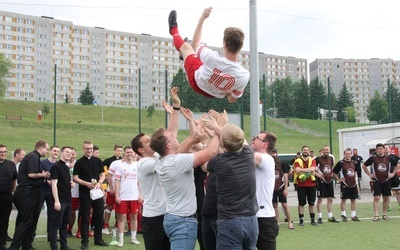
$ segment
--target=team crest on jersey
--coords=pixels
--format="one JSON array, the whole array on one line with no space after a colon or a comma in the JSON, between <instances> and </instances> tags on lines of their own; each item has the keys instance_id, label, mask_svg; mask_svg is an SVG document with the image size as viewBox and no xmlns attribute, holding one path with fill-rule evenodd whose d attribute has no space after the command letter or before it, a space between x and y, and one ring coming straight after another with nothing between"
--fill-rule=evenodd
<instances>
[{"instance_id":1,"label":"team crest on jersey","mask_svg":"<svg viewBox=\"0 0 400 250\"><path fill-rule=\"evenodd\" d=\"M279 179L279 172L277 171L275 171L275 178L276 180Z\"/></svg>"},{"instance_id":2,"label":"team crest on jersey","mask_svg":"<svg viewBox=\"0 0 400 250\"><path fill-rule=\"evenodd\" d=\"M387 167L384 163L380 163L377 167L377 170L383 172L387 171Z\"/></svg>"},{"instance_id":3,"label":"team crest on jersey","mask_svg":"<svg viewBox=\"0 0 400 250\"><path fill-rule=\"evenodd\" d=\"M325 173L329 173L327 174L331 173L331 167L329 165L325 165L323 169L324 174Z\"/></svg>"},{"instance_id":4,"label":"team crest on jersey","mask_svg":"<svg viewBox=\"0 0 400 250\"><path fill-rule=\"evenodd\" d=\"M348 169L347 171L347 175L350 176L354 176L355 175L355 171L352 169Z\"/></svg>"}]
</instances>

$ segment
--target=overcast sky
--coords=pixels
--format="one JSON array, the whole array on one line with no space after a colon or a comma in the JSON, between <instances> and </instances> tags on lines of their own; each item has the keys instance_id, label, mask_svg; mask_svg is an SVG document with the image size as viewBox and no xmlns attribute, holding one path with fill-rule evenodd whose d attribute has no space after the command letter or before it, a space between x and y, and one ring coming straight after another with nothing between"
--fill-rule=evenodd
<instances>
[{"instance_id":1,"label":"overcast sky","mask_svg":"<svg viewBox=\"0 0 400 250\"><path fill-rule=\"evenodd\" d=\"M400 23L399 19L400 1L392 0L369 1L361 0L338 0L334 1L312 0L281 0L277 1L257 0L258 38L258 50L265 53L284 56L290 56L307 59L309 64L317 58L358 58L363 59L374 58L391 58L400 61ZM77 25L93 27L100 26L108 29L134 33L146 33L156 36L169 37L167 18L171 9L176 9L178 13L178 23L181 35L191 38L195 27L203 9L208 6L213 6L214 10L203 29L203 41L212 46L221 46L224 27L235 26L242 28L246 35L245 50L249 50L249 1L241 0L204 0L200 1L182 0L115 0L111 1L99 0L12 0L0 1L0 10L39 16L44 15L53 17L57 19L71 21Z\"/></svg>"}]
</instances>

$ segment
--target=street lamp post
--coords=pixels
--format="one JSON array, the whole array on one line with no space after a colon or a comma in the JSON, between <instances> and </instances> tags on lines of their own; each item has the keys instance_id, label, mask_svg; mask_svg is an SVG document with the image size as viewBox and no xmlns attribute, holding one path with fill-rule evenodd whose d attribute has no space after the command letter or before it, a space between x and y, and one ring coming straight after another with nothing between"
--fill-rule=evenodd
<instances>
[{"instance_id":1,"label":"street lamp post","mask_svg":"<svg viewBox=\"0 0 400 250\"><path fill-rule=\"evenodd\" d=\"M17 99L19 99L20 95L20 79L21 75L20 71L21 67L20 60L21 62L21 55L18 55L18 72L17 79L18 77L17 84Z\"/></svg>"},{"instance_id":2,"label":"street lamp post","mask_svg":"<svg viewBox=\"0 0 400 250\"><path fill-rule=\"evenodd\" d=\"M101 98L101 108L102 116L101 121L102 119L102 125L104 125L104 109L103 111L104 105L104 99L105 99L104 97L104 93L102 92L100 92Z\"/></svg>"},{"instance_id":3,"label":"street lamp post","mask_svg":"<svg viewBox=\"0 0 400 250\"><path fill-rule=\"evenodd\" d=\"M274 114L274 118L276 118L276 106L275 97L275 93L273 93L273 97L274 111L273 110Z\"/></svg>"}]
</instances>

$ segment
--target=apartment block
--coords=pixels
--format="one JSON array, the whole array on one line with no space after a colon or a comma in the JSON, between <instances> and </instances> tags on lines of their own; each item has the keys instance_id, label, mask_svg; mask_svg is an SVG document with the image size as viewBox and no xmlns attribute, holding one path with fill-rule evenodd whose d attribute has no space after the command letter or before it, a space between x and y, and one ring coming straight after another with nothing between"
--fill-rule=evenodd
<instances>
[{"instance_id":1,"label":"apartment block","mask_svg":"<svg viewBox=\"0 0 400 250\"><path fill-rule=\"evenodd\" d=\"M71 103L77 103L81 92L88 84L98 104L107 106L138 107L140 95L142 109L154 104L157 108L161 106L161 102L169 88L174 76L183 65L178 53L174 47L171 38L156 37L149 34L136 34L110 30L100 27L88 27L76 25L69 21L58 20L51 17L44 16L40 17L8 12L0 11L0 52L10 59L14 65L8 78L8 86L5 98L33 101L53 102L55 98L58 103L65 102L66 95ZM259 65L260 69L260 75L266 74L268 84L279 78L291 77L295 81L307 76L307 61L303 59L271 55L260 53ZM250 69L250 55L249 51L243 51L239 57L239 61L245 68ZM218 51L222 54L222 48L209 47ZM139 96L139 81L141 92Z\"/></svg>"},{"instance_id":2,"label":"apartment block","mask_svg":"<svg viewBox=\"0 0 400 250\"><path fill-rule=\"evenodd\" d=\"M377 58L367 59L347 59L337 58L333 59L317 59L310 63L310 80L314 80L317 76L327 89L328 82L327 80L329 76L330 81L331 91L338 95L344 83L348 89L354 96L355 108L357 112L356 122L369 123L367 116L367 107L368 109L370 99L374 96L375 91L379 91L381 94L387 92L388 82L388 78L392 84L393 81L399 84L400 74L400 62L392 59L381 59Z\"/></svg>"}]
</instances>

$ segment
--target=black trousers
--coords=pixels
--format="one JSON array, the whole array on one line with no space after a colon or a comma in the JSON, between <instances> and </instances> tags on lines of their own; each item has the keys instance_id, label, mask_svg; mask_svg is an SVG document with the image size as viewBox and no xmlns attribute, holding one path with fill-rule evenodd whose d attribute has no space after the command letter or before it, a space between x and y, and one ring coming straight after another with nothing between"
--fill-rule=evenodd
<instances>
[{"instance_id":1,"label":"black trousers","mask_svg":"<svg viewBox=\"0 0 400 250\"><path fill-rule=\"evenodd\" d=\"M34 189L22 186L18 186L14 194L14 198L16 207L18 211L16 222L15 232L13 238L12 242L9 249L14 250L19 250L22 245L22 250L27 250L32 247L33 239L41 209L40 204L40 189Z\"/></svg>"},{"instance_id":2,"label":"black trousers","mask_svg":"<svg viewBox=\"0 0 400 250\"><path fill-rule=\"evenodd\" d=\"M217 227L216 223L217 219L217 216L203 215L202 216L202 231L201 233L203 237L204 246L205 250L215 250L216 248L216 231Z\"/></svg>"},{"instance_id":3,"label":"black trousers","mask_svg":"<svg viewBox=\"0 0 400 250\"><path fill-rule=\"evenodd\" d=\"M169 240L164 231L163 225L164 215L160 215L162 216L148 217L142 217L141 222L142 229L141 230L144 240L146 250L170 250L170 245Z\"/></svg>"},{"instance_id":4,"label":"black trousers","mask_svg":"<svg viewBox=\"0 0 400 250\"><path fill-rule=\"evenodd\" d=\"M276 237L278 236L279 232L279 227L277 221L275 217L271 217L269 218L257 218L258 220L259 233L257 243L257 249L262 250L275 250L276 248Z\"/></svg>"},{"instance_id":5,"label":"black trousers","mask_svg":"<svg viewBox=\"0 0 400 250\"><path fill-rule=\"evenodd\" d=\"M67 228L70 217L71 211L71 203L61 203L61 207L60 211L58 211L54 210L54 207L50 208L52 209L52 215L53 215L50 227L50 232L49 230L48 234L50 245L51 250L56 250L58 249L57 244L57 231L59 231L60 239L60 249L67 249ZM50 209L49 207L46 209Z\"/></svg>"},{"instance_id":6,"label":"black trousers","mask_svg":"<svg viewBox=\"0 0 400 250\"><path fill-rule=\"evenodd\" d=\"M49 233L52 222L52 213L54 209L54 198L51 191L49 190L43 191L45 190L41 190L40 207L43 207L44 202L46 202L47 210L47 233ZM41 212L40 210L39 213Z\"/></svg>"},{"instance_id":7,"label":"black trousers","mask_svg":"<svg viewBox=\"0 0 400 250\"><path fill-rule=\"evenodd\" d=\"M89 238L88 233L89 227L90 211L91 207L93 209L92 218L92 225L94 225L94 241L96 242L101 240L102 238L103 216L104 212L104 202L103 197L95 200L91 200L89 192L79 192L79 196L80 204L79 213L81 217L81 226L80 231L81 229L82 244L87 244Z\"/></svg>"},{"instance_id":8,"label":"black trousers","mask_svg":"<svg viewBox=\"0 0 400 250\"><path fill-rule=\"evenodd\" d=\"M0 240L0 247L6 244L6 239L9 223L9 217L11 213L13 200L13 196L11 192L3 192L5 193L0 193Z\"/></svg>"}]
</instances>

